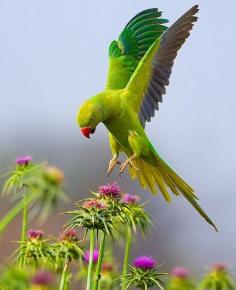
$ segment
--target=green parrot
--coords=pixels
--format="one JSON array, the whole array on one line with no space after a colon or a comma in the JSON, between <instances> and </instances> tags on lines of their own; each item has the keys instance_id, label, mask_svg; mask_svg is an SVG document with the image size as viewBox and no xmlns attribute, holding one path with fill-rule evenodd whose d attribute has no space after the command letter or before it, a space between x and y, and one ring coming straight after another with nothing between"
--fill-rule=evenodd
<instances>
[{"instance_id":1,"label":"green parrot","mask_svg":"<svg viewBox=\"0 0 236 290\"><path fill-rule=\"evenodd\" d=\"M171 201L170 191L177 196L183 195L207 222L217 230L215 225L199 205L193 189L170 168L157 152L151 143L145 132L145 123L150 122L161 102L166 90L177 53L190 34L194 24L197 20L198 5L195 5L181 17L169 28L165 24L169 21L161 18L162 12L155 8L142 11L129 21L121 33L118 39L111 42L109 49L109 68L106 86L105 90L85 101L79 110L77 120L83 135L88 138L94 133L98 124L103 123L109 131L109 139L113 158L109 161L108 176L112 171L116 164L120 164L120 174L124 172L127 166L132 179L138 179L142 188L149 188L152 193L156 193L158 188L167 202ZM125 153L128 158L122 165L118 160L119 152Z\"/></svg>"}]
</instances>

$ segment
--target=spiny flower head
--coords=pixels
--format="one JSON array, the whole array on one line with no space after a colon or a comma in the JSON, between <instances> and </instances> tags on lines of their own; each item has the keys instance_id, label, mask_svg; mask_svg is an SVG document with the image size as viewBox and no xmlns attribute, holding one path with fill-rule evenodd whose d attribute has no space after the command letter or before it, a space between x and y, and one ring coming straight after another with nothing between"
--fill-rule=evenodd
<instances>
[{"instance_id":1,"label":"spiny flower head","mask_svg":"<svg viewBox=\"0 0 236 290\"><path fill-rule=\"evenodd\" d=\"M51 182L57 185L61 184L64 180L64 175L63 171L58 168L59 167L52 166L48 166L46 167L44 172L47 179Z\"/></svg>"},{"instance_id":2,"label":"spiny flower head","mask_svg":"<svg viewBox=\"0 0 236 290\"><path fill-rule=\"evenodd\" d=\"M140 202L140 197L136 195L132 195L127 193L123 195L122 200L123 203L132 204L136 204Z\"/></svg>"},{"instance_id":3,"label":"spiny flower head","mask_svg":"<svg viewBox=\"0 0 236 290\"><path fill-rule=\"evenodd\" d=\"M27 234L29 240L33 241L34 240L41 240L44 234L44 233L42 230L38 230L30 229Z\"/></svg>"},{"instance_id":4,"label":"spiny flower head","mask_svg":"<svg viewBox=\"0 0 236 290\"><path fill-rule=\"evenodd\" d=\"M133 265L134 266L130 266L130 273L122 277L124 280L125 289L128 289L131 285L137 288L143 289L147 289L151 287L156 286L161 289L165 289L165 286L161 279L161 276L166 275L168 274L166 273L162 273L158 271L159 265L157 267L157 264L155 260L150 256L145 255L139 257L134 260Z\"/></svg>"},{"instance_id":5,"label":"spiny flower head","mask_svg":"<svg viewBox=\"0 0 236 290\"><path fill-rule=\"evenodd\" d=\"M217 263L213 265L213 270L218 271L225 271L227 269L227 265L224 263Z\"/></svg>"},{"instance_id":6,"label":"spiny flower head","mask_svg":"<svg viewBox=\"0 0 236 290\"><path fill-rule=\"evenodd\" d=\"M88 229L95 229L103 231L107 233L107 235L112 235L113 231L115 230L114 225L114 215L116 218L114 211L111 207L109 203L114 201L112 199L108 200L109 199L100 199L98 197L94 198L89 198L79 202L76 204L77 208L76 210L67 212L68 214L72 214L74 216L66 224L68 228L82 227ZM85 235L88 234L86 230Z\"/></svg>"},{"instance_id":7,"label":"spiny flower head","mask_svg":"<svg viewBox=\"0 0 236 290\"><path fill-rule=\"evenodd\" d=\"M134 267L137 268L145 270L149 270L154 268L156 265L156 261L150 256L143 255L145 256L141 256L135 259L133 263Z\"/></svg>"},{"instance_id":8,"label":"spiny flower head","mask_svg":"<svg viewBox=\"0 0 236 290\"><path fill-rule=\"evenodd\" d=\"M32 161L32 157L30 156L23 156L16 158L16 164L20 166L26 166Z\"/></svg>"},{"instance_id":9,"label":"spiny flower head","mask_svg":"<svg viewBox=\"0 0 236 290\"><path fill-rule=\"evenodd\" d=\"M32 283L36 285L48 286L52 284L54 282L54 278L51 272L43 270L39 270L41 271L38 271L35 275L32 280Z\"/></svg>"},{"instance_id":10,"label":"spiny flower head","mask_svg":"<svg viewBox=\"0 0 236 290\"><path fill-rule=\"evenodd\" d=\"M95 199L90 199L85 201L82 206L83 207L89 209L103 209L107 208L107 207L106 203L100 200L93 198Z\"/></svg>"},{"instance_id":11,"label":"spiny flower head","mask_svg":"<svg viewBox=\"0 0 236 290\"><path fill-rule=\"evenodd\" d=\"M77 235L77 231L74 229L67 229L61 236L58 242L53 245L54 249L55 258L56 256L55 262L56 268L64 269L62 268L64 264L66 258L68 262L77 260L80 259L78 258L83 256L82 244Z\"/></svg>"},{"instance_id":12,"label":"spiny flower head","mask_svg":"<svg viewBox=\"0 0 236 290\"><path fill-rule=\"evenodd\" d=\"M121 195L121 189L116 182L115 182L111 184L107 183L106 185L100 186L98 190L101 196L106 197L119 198Z\"/></svg>"},{"instance_id":13,"label":"spiny flower head","mask_svg":"<svg viewBox=\"0 0 236 290\"><path fill-rule=\"evenodd\" d=\"M62 241L77 242L78 240L77 231L73 229L69 229L71 230L68 230L62 234L62 236L60 238L61 242Z\"/></svg>"},{"instance_id":14,"label":"spiny flower head","mask_svg":"<svg viewBox=\"0 0 236 290\"><path fill-rule=\"evenodd\" d=\"M189 275L189 270L187 268L183 267L177 267L173 268L173 269L171 273L172 276L177 277L183 279L188 277Z\"/></svg>"},{"instance_id":15,"label":"spiny flower head","mask_svg":"<svg viewBox=\"0 0 236 290\"><path fill-rule=\"evenodd\" d=\"M88 264L90 259L90 250L89 250L85 251L85 252L83 256L83 258L86 264ZM94 249L93 256L93 263L97 263L99 256L99 251L98 249Z\"/></svg>"}]
</instances>

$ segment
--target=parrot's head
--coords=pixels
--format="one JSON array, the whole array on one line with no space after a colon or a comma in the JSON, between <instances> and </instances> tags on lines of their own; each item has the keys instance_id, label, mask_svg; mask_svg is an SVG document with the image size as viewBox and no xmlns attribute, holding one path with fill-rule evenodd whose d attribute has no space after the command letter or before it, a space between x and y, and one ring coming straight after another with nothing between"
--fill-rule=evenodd
<instances>
[{"instance_id":1,"label":"parrot's head","mask_svg":"<svg viewBox=\"0 0 236 290\"><path fill-rule=\"evenodd\" d=\"M80 108L77 117L77 121L82 133L85 137L90 138L90 135L94 133L98 124L103 121L103 111L102 107L99 102L96 101L92 99L90 99L85 102Z\"/></svg>"}]
</instances>

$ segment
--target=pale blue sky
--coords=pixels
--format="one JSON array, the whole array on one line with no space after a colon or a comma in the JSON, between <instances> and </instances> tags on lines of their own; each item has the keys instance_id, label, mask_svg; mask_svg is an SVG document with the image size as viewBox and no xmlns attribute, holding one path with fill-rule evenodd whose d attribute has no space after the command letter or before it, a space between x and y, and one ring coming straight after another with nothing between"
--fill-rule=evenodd
<instances>
[{"instance_id":1,"label":"pale blue sky","mask_svg":"<svg viewBox=\"0 0 236 290\"><path fill-rule=\"evenodd\" d=\"M223 260L235 265L236 221L235 207L236 203L235 180L236 149L235 116L236 99L235 94L235 53L236 49L235 34L236 20L235 16L236 4L235 0L221 1L204 0L194 1L135 0L123 1L64 1L36 0L22 1L0 0L0 88L1 112L0 119L1 153L0 160L5 166L18 154L31 153L39 159L45 159L65 167L68 172L74 171L68 179L73 185L74 195L79 186L76 181L82 182L83 190L104 181L107 163L110 156L105 128L100 126L90 142L82 138L75 122L77 108L85 99L103 89L106 77L107 65L107 49L110 41L116 38L123 27L136 13L143 9L157 6L164 11L164 17L169 18L171 23L193 5L198 3L200 7L199 20L190 38L182 49L177 59L165 99L152 123L147 126L148 134L161 155L185 178L195 187L203 206L220 227L220 233L216 234L207 226L183 199L174 199L172 206L166 205L161 198L153 197L150 208L154 213L157 206L161 213L157 218L157 229L154 240L160 239L158 253L164 244L168 250L162 258L168 263L169 257L195 268L206 265L216 260ZM141 192L137 183L131 184L126 176L121 182L128 190ZM191 245L191 257L185 253L187 245ZM89 173L89 181L83 180ZM151 197L147 191L146 196Z\"/></svg>"}]
</instances>

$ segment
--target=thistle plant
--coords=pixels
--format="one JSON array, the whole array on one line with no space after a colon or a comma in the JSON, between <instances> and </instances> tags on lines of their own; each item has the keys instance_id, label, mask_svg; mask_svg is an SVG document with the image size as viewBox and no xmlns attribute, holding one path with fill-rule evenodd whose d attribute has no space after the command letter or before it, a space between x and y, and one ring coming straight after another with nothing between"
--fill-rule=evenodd
<instances>
[{"instance_id":1,"label":"thistle plant","mask_svg":"<svg viewBox=\"0 0 236 290\"><path fill-rule=\"evenodd\" d=\"M27 185L28 181L30 180L37 170L39 166L33 166L32 163L32 157L30 156L23 156L21 157L16 158L15 163L16 161L16 166L15 170L11 172L6 174L5 176L9 177L8 178L4 185L2 192L2 194L18 193L18 190L22 190L25 185Z\"/></svg>"},{"instance_id":2,"label":"thistle plant","mask_svg":"<svg viewBox=\"0 0 236 290\"><path fill-rule=\"evenodd\" d=\"M30 229L28 232L26 241L20 241L20 248L15 252L16 258L14 259L22 261L21 265L22 269L26 267L26 265L31 265L36 269L43 264L44 264L49 266L52 262L53 264L54 256L54 252L53 250L47 242L47 240L43 239L43 235L44 235L43 231Z\"/></svg>"},{"instance_id":3,"label":"thistle plant","mask_svg":"<svg viewBox=\"0 0 236 290\"><path fill-rule=\"evenodd\" d=\"M171 271L171 275L167 288L169 290L194 290L195 288L195 287L192 281L190 280L189 275L189 271L187 268L181 267L176 267Z\"/></svg>"},{"instance_id":4,"label":"thistle plant","mask_svg":"<svg viewBox=\"0 0 236 290\"><path fill-rule=\"evenodd\" d=\"M102 270L101 271L102 275L99 287L99 290L108 290L106 289L114 290L117 285L116 273L115 272L114 265L110 262L104 262L102 266Z\"/></svg>"},{"instance_id":5,"label":"thistle plant","mask_svg":"<svg viewBox=\"0 0 236 290\"><path fill-rule=\"evenodd\" d=\"M150 218L148 214L146 213L144 208L145 204L140 204L140 197L136 195L132 195L128 193L124 194L121 200L121 204L123 204L123 210L128 222L127 222L126 226L125 243L125 248L122 275L123 273L123 278L124 280L127 275L128 269L128 265L132 243L132 230L136 235L137 231L137 227L140 227L143 234L146 235L147 231L152 223ZM123 283L123 290L125 290L125 283Z\"/></svg>"},{"instance_id":6,"label":"thistle plant","mask_svg":"<svg viewBox=\"0 0 236 290\"><path fill-rule=\"evenodd\" d=\"M159 266L160 267L152 257L148 256L141 256L137 258L133 261L133 266L130 266L130 273L125 277L121 277L126 279L123 282L125 286L124 289L128 289L131 285L136 287L137 288L147 290L147 289L155 286L156 287L160 289L165 289L165 286L161 279L161 276L166 275L167 275L167 273L163 273L158 271Z\"/></svg>"},{"instance_id":7,"label":"thistle plant","mask_svg":"<svg viewBox=\"0 0 236 290\"><path fill-rule=\"evenodd\" d=\"M30 229L31 216L36 216L38 221L43 222L48 216L54 212L59 201L67 201L68 199L63 190L64 178L64 173L56 167L45 164L34 164L30 155L16 159L16 170L9 174L2 193L13 198L15 205L0 221L0 233L20 213L22 213L22 230L18 249L14 252L15 260L19 261L17 268L10 265L0 270L0 290L72 290L73 282L77 282L75 272L79 273L79 277L85 280L87 290L125 290L135 287L141 289L165 289L164 280L168 290L230 290L235 289L235 285L226 268L223 264L218 264L206 275L197 289L196 283L189 279L188 269L180 267L174 268L168 280L167 273L159 272L160 265L151 257L147 256L138 257L130 266L130 258L133 240L139 232L146 236L153 227L151 219L145 208L146 202L141 204L139 196L124 192L117 183L106 184L101 186L87 198L77 202L75 210L65 212L71 217L65 226L65 231L56 239L51 236L45 238L44 232L40 229ZM122 255L123 259L122 263L117 262L113 256L113 248L122 244L118 242L124 239L125 243Z\"/></svg>"},{"instance_id":8,"label":"thistle plant","mask_svg":"<svg viewBox=\"0 0 236 290\"><path fill-rule=\"evenodd\" d=\"M90 230L90 238L89 257L87 283L87 290L92 289L92 273L94 260L93 258L95 246L95 233L96 231L98 241L100 237L100 249L96 271L96 278L93 289L97 289L100 278L100 274L102 265L103 256L105 244L106 236L113 236L114 226L114 221L115 217L114 215L114 210L107 201L96 196L95 198L89 198L85 200L81 203L77 203L77 210L68 212L67 213L75 216L67 223L68 228L71 229L75 227L83 227L85 230L85 237Z\"/></svg>"},{"instance_id":9,"label":"thistle plant","mask_svg":"<svg viewBox=\"0 0 236 290\"><path fill-rule=\"evenodd\" d=\"M53 245L54 251L55 261L55 266L56 270L61 270L61 275L60 290L64 290L68 289L68 285L70 277L69 273L68 275L68 270L69 262L74 261L78 261L83 255L83 251L81 246L81 242L78 238L77 233L75 230L71 229L63 233L63 235L61 236L59 241Z\"/></svg>"},{"instance_id":10,"label":"thistle plant","mask_svg":"<svg viewBox=\"0 0 236 290\"><path fill-rule=\"evenodd\" d=\"M201 282L198 289L201 290L234 290L236 286L236 285L232 279L227 268L225 264L219 263L218 263L213 266L212 270L208 272Z\"/></svg>"},{"instance_id":11,"label":"thistle plant","mask_svg":"<svg viewBox=\"0 0 236 290\"><path fill-rule=\"evenodd\" d=\"M68 202L69 199L62 189L64 177L64 175L62 171L56 167L47 165L46 163L34 164L31 156L24 156L16 159L16 169L13 171L5 175L7 178L3 187L2 195L10 195L15 197L15 199L20 199L16 204L0 221L0 234L16 216L22 212L22 228L21 239L23 242L26 238L26 234L28 226L29 208L31 217L37 216L38 220L41 222L45 221L50 214L55 210L59 201Z\"/></svg>"}]
</instances>

